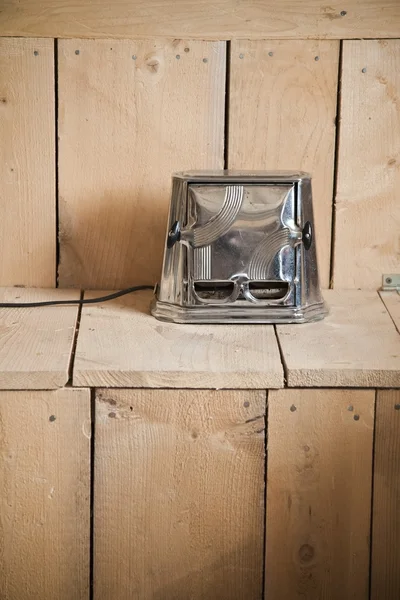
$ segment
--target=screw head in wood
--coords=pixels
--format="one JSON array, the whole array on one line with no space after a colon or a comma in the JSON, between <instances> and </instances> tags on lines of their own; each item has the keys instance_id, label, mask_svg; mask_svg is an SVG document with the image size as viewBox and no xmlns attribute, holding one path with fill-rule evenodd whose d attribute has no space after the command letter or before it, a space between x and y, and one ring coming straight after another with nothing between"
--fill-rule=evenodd
<instances>
[{"instance_id":1,"label":"screw head in wood","mask_svg":"<svg viewBox=\"0 0 400 600\"><path fill-rule=\"evenodd\" d=\"M242 53L240 53L239 56L240 59L243 59L244 58L244 54Z\"/></svg>"},{"instance_id":2,"label":"screw head in wood","mask_svg":"<svg viewBox=\"0 0 400 600\"><path fill-rule=\"evenodd\" d=\"M317 61L319 61L319 56L315 56L314 60Z\"/></svg>"},{"instance_id":3,"label":"screw head in wood","mask_svg":"<svg viewBox=\"0 0 400 600\"><path fill-rule=\"evenodd\" d=\"M137 59L137 56L136 55L132 55L132 59L135 60Z\"/></svg>"},{"instance_id":4,"label":"screw head in wood","mask_svg":"<svg viewBox=\"0 0 400 600\"><path fill-rule=\"evenodd\" d=\"M75 50L75 54L78 55L80 54L80 51L79 50Z\"/></svg>"},{"instance_id":5,"label":"screw head in wood","mask_svg":"<svg viewBox=\"0 0 400 600\"><path fill-rule=\"evenodd\" d=\"M54 422L56 419L55 415L50 415L49 420L50 422Z\"/></svg>"},{"instance_id":6,"label":"screw head in wood","mask_svg":"<svg viewBox=\"0 0 400 600\"><path fill-rule=\"evenodd\" d=\"M39 54L39 53L36 49L34 52L34 56L38 56Z\"/></svg>"},{"instance_id":7,"label":"screw head in wood","mask_svg":"<svg viewBox=\"0 0 400 600\"><path fill-rule=\"evenodd\" d=\"M179 54L177 54L176 57L177 61L178 60L181 58Z\"/></svg>"},{"instance_id":8,"label":"screw head in wood","mask_svg":"<svg viewBox=\"0 0 400 600\"><path fill-rule=\"evenodd\" d=\"M291 413L292 412L295 412L297 409L298 408L294 405L293 404L290 408Z\"/></svg>"},{"instance_id":9,"label":"screw head in wood","mask_svg":"<svg viewBox=\"0 0 400 600\"><path fill-rule=\"evenodd\" d=\"M342 16L346 16L347 15L347 11L344 10L340 12L341 17Z\"/></svg>"},{"instance_id":10,"label":"screw head in wood","mask_svg":"<svg viewBox=\"0 0 400 600\"><path fill-rule=\"evenodd\" d=\"M355 421L358 421L360 418L361 417L357 414L355 414L353 418L354 418Z\"/></svg>"},{"instance_id":11,"label":"screw head in wood","mask_svg":"<svg viewBox=\"0 0 400 600\"><path fill-rule=\"evenodd\" d=\"M354 409L353 405L349 405L347 409L349 411L353 411Z\"/></svg>"},{"instance_id":12,"label":"screw head in wood","mask_svg":"<svg viewBox=\"0 0 400 600\"><path fill-rule=\"evenodd\" d=\"M271 57L272 57L274 53L271 51L267 53L269 54L268 55Z\"/></svg>"},{"instance_id":13,"label":"screw head in wood","mask_svg":"<svg viewBox=\"0 0 400 600\"><path fill-rule=\"evenodd\" d=\"M203 63L207 63L208 61L208 59L207 58L203 58Z\"/></svg>"},{"instance_id":14,"label":"screw head in wood","mask_svg":"<svg viewBox=\"0 0 400 600\"><path fill-rule=\"evenodd\" d=\"M363 67L361 71L363 72L361 73L366 73L367 72L367 68L365 67L364 68Z\"/></svg>"}]
</instances>

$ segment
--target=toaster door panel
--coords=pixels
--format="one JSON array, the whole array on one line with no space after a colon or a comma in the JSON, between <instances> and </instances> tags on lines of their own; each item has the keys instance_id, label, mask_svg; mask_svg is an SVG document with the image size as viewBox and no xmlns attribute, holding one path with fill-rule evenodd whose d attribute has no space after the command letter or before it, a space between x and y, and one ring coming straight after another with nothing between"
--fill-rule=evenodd
<instances>
[{"instance_id":1,"label":"toaster door panel","mask_svg":"<svg viewBox=\"0 0 400 600\"><path fill-rule=\"evenodd\" d=\"M187 227L192 230L188 270L194 283L195 296L201 301L208 301L213 298L227 301L240 300L240 295L235 299L230 292L231 288L223 282L246 282L246 290L252 290L244 300L275 300L287 297L290 285L294 278L295 262L295 248L292 243L291 232L296 223L295 184L265 185L247 184L243 185L237 184L191 184L188 189L189 198ZM213 295L211 282L215 283ZM286 281L286 285L273 285L278 284Z\"/></svg>"}]
</instances>

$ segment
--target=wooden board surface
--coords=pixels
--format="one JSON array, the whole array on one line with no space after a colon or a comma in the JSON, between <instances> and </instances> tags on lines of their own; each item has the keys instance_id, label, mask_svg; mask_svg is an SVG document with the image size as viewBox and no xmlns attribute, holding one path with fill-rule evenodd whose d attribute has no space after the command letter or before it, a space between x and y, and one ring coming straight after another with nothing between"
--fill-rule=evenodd
<instances>
[{"instance_id":1,"label":"wooden board surface","mask_svg":"<svg viewBox=\"0 0 400 600\"><path fill-rule=\"evenodd\" d=\"M0 285L24 285L54 287L56 280L56 209L55 186L55 135L54 40L26 39L0 39L0 255Z\"/></svg>"},{"instance_id":2,"label":"wooden board surface","mask_svg":"<svg viewBox=\"0 0 400 600\"><path fill-rule=\"evenodd\" d=\"M386 307L397 329L400 334L400 293L395 291L387 292L389 291L379 291L380 296Z\"/></svg>"},{"instance_id":3,"label":"wooden board surface","mask_svg":"<svg viewBox=\"0 0 400 600\"><path fill-rule=\"evenodd\" d=\"M400 337L377 292L353 290L324 290L323 295L331 313L323 320L315 323L276 326L282 352L289 387L400 387Z\"/></svg>"},{"instance_id":4,"label":"wooden board surface","mask_svg":"<svg viewBox=\"0 0 400 600\"><path fill-rule=\"evenodd\" d=\"M66 384L69 378L69 367L78 309L77 305L24 308L0 308L0 389L51 389L61 387ZM54 290L11 288L1 288L0 293L0 302L15 303L69 299L79 299L79 292L71 290Z\"/></svg>"},{"instance_id":5,"label":"wooden board surface","mask_svg":"<svg viewBox=\"0 0 400 600\"><path fill-rule=\"evenodd\" d=\"M0 392L0 521L0 597L5 600L89 600L89 595L90 435L90 395L88 390L63 389L55 391Z\"/></svg>"},{"instance_id":6,"label":"wooden board surface","mask_svg":"<svg viewBox=\"0 0 400 600\"><path fill-rule=\"evenodd\" d=\"M400 513L399 509L400 499L400 483L399 479L400 461L400 390L377 391L374 473L373 521L372 544L371 600L397 600L400 596Z\"/></svg>"},{"instance_id":7,"label":"wooden board surface","mask_svg":"<svg viewBox=\"0 0 400 600\"><path fill-rule=\"evenodd\" d=\"M333 41L233 41L231 51L228 164L231 169L298 170L310 172L313 178L313 199L320 281L325 288L329 286L333 181L339 42Z\"/></svg>"},{"instance_id":8,"label":"wooden board surface","mask_svg":"<svg viewBox=\"0 0 400 600\"><path fill-rule=\"evenodd\" d=\"M337 182L334 269L334 288L349 288L380 289L383 273L395 273L400 271L400 205L398 199L398 191L400 184L400 157L399 153L400 123L399 97L400 93L400 40L344 41L341 98L341 112Z\"/></svg>"},{"instance_id":9,"label":"wooden board surface","mask_svg":"<svg viewBox=\"0 0 400 600\"><path fill-rule=\"evenodd\" d=\"M104 304L84 307L79 332L74 368L73 383L78 386L113 387L244 388L254 388L265 389L283 386L283 371L273 326L261 325L181 325L159 321L149 314L152 292L139 292ZM102 292L93 292L86 297L100 296Z\"/></svg>"},{"instance_id":10,"label":"wooden board surface","mask_svg":"<svg viewBox=\"0 0 400 600\"><path fill-rule=\"evenodd\" d=\"M351 0L343 1L333 0L328 4L320 0L269 0L261 2L254 0L240 0L233 3L225 0L177 0L173 3L154 0L123 0L111 5L107 0L85 1L78 3L66 0L3 0L0 35L72 37L116 37L155 36L211 38L231 39L236 37L249 38L325 38L396 37L400 35L400 7L396 0Z\"/></svg>"},{"instance_id":11,"label":"wooden board surface","mask_svg":"<svg viewBox=\"0 0 400 600\"><path fill-rule=\"evenodd\" d=\"M368 597L369 575L369 543L371 496L374 390L282 390L269 393L268 412L268 445L265 598L291 600L296 598L340 600L345 599L364 600Z\"/></svg>"},{"instance_id":12,"label":"wooden board surface","mask_svg":"<svg viewBox=\"0 0 400 600\"><path fill-rule=\"evenodd\" d=\"M261 600L262 592L264 510L264 425L266 394L262 391L98 390L96 399L94 539L94 598L105 600L129 600L136 598L143 600L178 600L192 598L200 600L245 598L249 600Z\"/></svg>"},{"instance_id":13,"label":"wooden board surface","mask_svg":"<svg viewBox=\"0 0 400 600\"><path fill-rule=\"evenodd\" d=\"M58 64L59 104L59 194L61 262L59 272L60 286L112 289L145 283L154 284L159 278L164 248L172 171L190 169L223 168L225 77L225 42L154 41L66 40L59 42Z\"/></svg>"}]
</instances>

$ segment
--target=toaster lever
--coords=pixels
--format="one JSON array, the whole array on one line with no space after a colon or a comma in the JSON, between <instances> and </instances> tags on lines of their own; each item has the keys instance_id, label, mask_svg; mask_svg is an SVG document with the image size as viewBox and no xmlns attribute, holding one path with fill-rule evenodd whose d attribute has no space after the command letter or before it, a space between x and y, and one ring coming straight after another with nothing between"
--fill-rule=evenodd
<instances>
[{"instance_id":1,"label":"toaster lever","mask_svg":"<svg viewBox=\"0 0 400 600\"><path fill-rule=\"evenodd\" d=\"M311 222L307 221L304 226L302 233L302 239L305 249L308 250L310 249L312 242L313 235L312 234L312 227Z\"/></svg>"},{"instance_id":2,"label":"toaster lever","mask_svg":"<svg viewBox=\"0 0 400 600\"><path fill-rule=\"evenodd\" d=\"M181 230L179 221L175 221L172 226L169 232L168 233L167 242L167 246L168 248L172 248L178 240L179 242L181 238Z\"/></svg>"}]
</instances>

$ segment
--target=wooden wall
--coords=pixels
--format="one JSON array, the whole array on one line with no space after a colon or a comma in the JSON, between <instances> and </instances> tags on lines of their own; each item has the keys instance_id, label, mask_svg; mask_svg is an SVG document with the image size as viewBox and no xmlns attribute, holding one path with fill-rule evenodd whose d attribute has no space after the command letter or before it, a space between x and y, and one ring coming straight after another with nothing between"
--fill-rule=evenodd
<instances>
[{"instance_id":1,"label":"wooden wall","mask_svg":"<svg viewBox=\"0 0 400 600\"><path fill-rule=\"evenodd\" d=\"M21 285L111 289L156 282L159 278L169 200L171 173L176 170L212 168L299 169L312 172L320 276L323 287L379 289L382 274L400 271L400 205L396 194L400 184L400 40L274 39L206 41L199 39L142 38L129 39L54 39L2 37L0 41L0 130L1 134L0 223L0 285ZM1 34L15 21L11 1L0 29ZM26 35L23 18L32 4L23 3L20 34ZM337 19L332 19L331 37L338 37ZM36 32L46 36L46 30L35 20ZM394 23L400 23L396 16L385 37L393 34ZM384 14L383 9L376 17L378 30ZM291 37L310 36L297 31ZM255 2L249 16L255 15Z\"/></svg>"}]
</instances>

